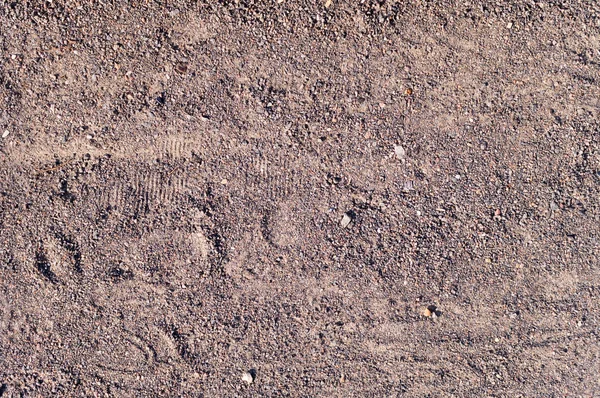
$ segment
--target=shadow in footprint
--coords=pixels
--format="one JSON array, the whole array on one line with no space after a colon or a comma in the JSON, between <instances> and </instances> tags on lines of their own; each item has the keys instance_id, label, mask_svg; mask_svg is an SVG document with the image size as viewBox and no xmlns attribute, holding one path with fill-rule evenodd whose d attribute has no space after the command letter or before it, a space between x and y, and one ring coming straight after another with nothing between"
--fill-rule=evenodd
<instances>
[{"instance_id":1,"label":"shadow in footprint","mask_svg":"<svg viewBox=\"0 0 600 398\"><path fill-rule=\"evenodd\" d=\"M48 260L41 247L36 254L36 262L35 264L38 271L46 278L53 283L57 283L57 279L55 274L51 269L50 263Z\"/></svg>"}]
</instances>

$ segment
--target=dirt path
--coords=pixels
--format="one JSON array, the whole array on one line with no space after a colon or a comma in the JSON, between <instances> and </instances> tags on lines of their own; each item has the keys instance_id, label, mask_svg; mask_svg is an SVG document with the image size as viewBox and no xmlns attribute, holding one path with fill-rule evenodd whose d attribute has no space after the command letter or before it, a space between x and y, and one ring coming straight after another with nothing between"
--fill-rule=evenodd
<instances>
[{"instance_id":1,"label":"dirt path","mask_svg":"<svg viewBox=\"0 0 600 398\"><path fill-rule=\"evenodd\" d=\"M599 395L600 195L600 6L594 1L412 2L389 0L299 2L288 0L93 2L57 0L0 3L0 396L126 396L463 397L590 397Z\"/></svg>"}]
</instances>

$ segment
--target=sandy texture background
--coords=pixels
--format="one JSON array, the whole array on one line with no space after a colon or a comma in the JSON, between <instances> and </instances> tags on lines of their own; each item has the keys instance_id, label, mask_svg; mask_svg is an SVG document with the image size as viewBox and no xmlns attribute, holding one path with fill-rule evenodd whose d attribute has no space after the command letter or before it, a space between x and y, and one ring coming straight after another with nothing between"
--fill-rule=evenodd
<instances>
[{"instance_id":1,"label":"sandy texture background","mask_svg":"<svg viewBox=\"0 0 600 398\"><path fill-rule=\"evenodd\" d=\"M353 397L590 397L599 395L600 125L599 121L600 7L596 1L257 1L50 1L0 1L0 396L173 397Z\"/></svg>"}]
</instances>

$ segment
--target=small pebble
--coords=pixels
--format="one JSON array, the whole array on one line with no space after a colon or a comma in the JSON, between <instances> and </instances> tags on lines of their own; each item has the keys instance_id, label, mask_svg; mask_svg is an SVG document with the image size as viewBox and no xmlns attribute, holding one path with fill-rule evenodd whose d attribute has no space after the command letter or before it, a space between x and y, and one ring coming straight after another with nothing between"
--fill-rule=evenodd
<instances>
[{"instance_id":1,"label":"small pebble","mask_svg":"<svg viewBox=\"0 0 600 398\"><path fill-rule=\"evenodd\" d=\"M5 138L11 133L7 130L5 130L2 135L2 138Z\"/></svg>"},{"instance_id":2,"label":"small pebble","mask_svg":"<svg viewBox=\"0 0 600 398\"><path fill-rule=\"evenodd\" d=\"M442 314L441 313L435 305L429 305L421 311L421 314L426 317L430 317L434 319L440 316Z\"/></svg>"},{"instance_id":3,"label":"small pebble","mask_svg":"<svg viewBox=\"0 0 600 398\"><path fill-rule=\"evenodd\" d=\"M401 160L404 160L406 157L406 152L404 148L400 145L395 145L394 151L397 158Z\"/></svg>"},{"instance_id":4,"label":"small pebble","mask_svg":"<svg viewBox=\"0 0 600 398\"><path fill-rule=\"evenodd\" d=\"M245 372L242 376L242 380L248 384L252 384L254 380L254 378L251 372Z\"/></svg>"},{"instance_id":5,"label":"small pebble","mask_svg":"<svg viewBox=\"0 0 600 398\"><path fill-rule=\"evenodd\" d=\"M345 213L341 221L341 227L344 228L348 227L348 226L351 222L352 221L352 217L347 213Z\"/></svg>"}]
</instances>

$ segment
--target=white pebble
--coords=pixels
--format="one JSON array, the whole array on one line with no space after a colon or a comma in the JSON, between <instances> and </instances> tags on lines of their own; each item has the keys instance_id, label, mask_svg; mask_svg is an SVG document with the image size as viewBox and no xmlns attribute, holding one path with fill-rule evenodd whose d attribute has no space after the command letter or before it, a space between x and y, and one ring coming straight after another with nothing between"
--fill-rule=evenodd
<instances>
[{"instance_id":1,"label":"white pebble","mask_svg":"<svg viewBox=\"0 0 600 398\"><path fill-rule=\"evenodd\" d=\"M2 135L2 138L5 138L11 133L7 130L5 130Z\"/></svg>"},{"instance_id":2,"label":"white pebble","mask_svg":"<svg viewBox=\"0 0 600 398\"><path fill-rule=\"evenodd\" d=\"M404 148L400 145L395 145L394 150L396 157L401 160L404 160L406 156L406 152Z\"/></svg>"},{"instance_id":3,"label":"white pebble","mask_svg":"<svg viewBox=\"0 0 600 398\"><path fill-rule=\"evenodd\" d=\"M251 373L249 372L245 372L242 376L242 381L247 382L245 383L249 384L253 383L254 379Z\"/></svg>"},{"instance_id":4,"label":"white pebble","mask_svg":"<svg viewBox=\"0 0 600 398\"><path fill-rule=\"evenodd\" d=\"M347 213L345 213L341 221L341 227L344 228L349 227L347 226L351 223L352 219Z\"/></svg>"}]
</instances>

